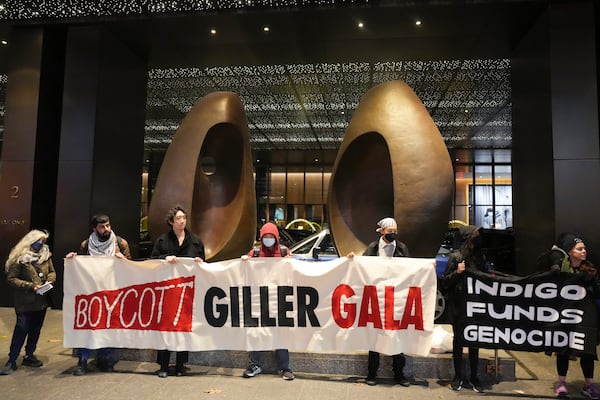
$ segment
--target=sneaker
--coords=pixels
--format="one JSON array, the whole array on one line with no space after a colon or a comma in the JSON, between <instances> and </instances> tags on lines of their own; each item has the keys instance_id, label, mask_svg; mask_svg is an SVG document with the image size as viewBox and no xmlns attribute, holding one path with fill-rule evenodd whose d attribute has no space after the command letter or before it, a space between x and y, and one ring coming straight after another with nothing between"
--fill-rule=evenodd
<instances>
[{"instance_id":1,"label":"sneaker","mask_svg":"<svg viewBox=\"0 0 600 400\"><path fill-rule=\"evenodd\" d=\"M74 376L82 376L86 374L87 372L87 361L79 361L77 366L73 373Z\"/></svg>"},{"instance_id":2,"label":"sneaker","mask_svg":"<svg viewBox=\"0 0 600 400\"><path fill-rule=\"evenodd\" d=\"M8 361L5 365L5 367L1 370L0 371L0 375L8 375L17 370L17 367L16 362L14 362Z\"/></svg>"},{"instance_id":3,"label":"sneaker","mask_svg":"<svg viewBox=\"0 0 600 400\"><path fill-rule=\"evenodd\" d=\"M461 390L463 386L463 382L461 378L457 378L456 376L451 384L451 386L452 390L456 391L460 391Z\"/></svg>"},{"instance_id":4,"label":"sneaker","mask_svg":"<svg viewBox=\"0 0 600 400\"><path fill-rule=\"evenodd\" d=\"M471 382L472 390L477 393L483 393L484 391L480 381L478 377L473 377L471 380Z\"/></svg>"},{"instance_id":5,"label":"sneaker","mask_svg":"<svg viewBox=\"0 0 600 400\"><path fill-rule=\"evenodd\" d=\"M596 385L592 383L592 384L587 385L581 390L582 394L586 396L590 399L595 400L600 399L600 391Z\"/></svg>"},{"instance_id":6,"label":"sneaker","mask_svg":"<svg viewBox=\"0 0 600 400\"><path fill-rule=\"evenodd\" d=\"M295 377L292 371L283 371L282 370L281 375L284 380L294 380Z\"/></svg>"},{"instance_id":7,"label":"sneaker","mask_svg":"<svg viewBox=\"0 0 600 400\"><path fill-rule=\"evenodd\" d=\"M161 378L167 378L168 374L168 372L163 370L159 370L157 374L158 377Z\"/></svg>"},{"instance_id":8,"label":"sneaker","mask_svg":"<svg viewBox=\"0 0 600 400\"><path fill-rule=\"evenodd\" d=\"M43 366L43 362L35 357L35 355L32 355L28 356L24 356L22 363L23 366L25 366L37 368Z\"/></svg>"},{"instance_id":9,"label":"sneaker","mask_svg":"<svg viewBox=\"0 0 600 400\"><path fill-rule=\"evenodd\" d=\"M377 384L376 377L375 375L368 375L366 379L366 384L370 386L375 386Z\"/></svg>"},{"instance_id":10,"label":"sneaker","mask_svg":"<svg viewBox=\"0 0 600 400\"><path fill-rule=\"evenodd\" d=\"M245 378L250 378L255 376L261 373L262 372L262 368L260 366L251 364L251 365L247 366L249 367L244 371L243 376Z\"/></svg>"},{"instance_id":11,"label":"sneaker","mask_svg":"<svg viewBox=\"0 0 600 400\"><path fill-rule=\"evenodd\" d=\"M569 392L564 381L558 381L556 385L555 393L557 397L568 397Z\"/></svg>"},{"instance_id":12,"label":"sneaker","mask_svg":"<svg viewBox=\"0 0 600 400\"><path fill-rule=\"evenodd\" d=\"M411 382L409 379L407 379L404 375L395 376L395 378L394 379L396 383L404 387L409 387Z\"/></svg>"}]
</instances>

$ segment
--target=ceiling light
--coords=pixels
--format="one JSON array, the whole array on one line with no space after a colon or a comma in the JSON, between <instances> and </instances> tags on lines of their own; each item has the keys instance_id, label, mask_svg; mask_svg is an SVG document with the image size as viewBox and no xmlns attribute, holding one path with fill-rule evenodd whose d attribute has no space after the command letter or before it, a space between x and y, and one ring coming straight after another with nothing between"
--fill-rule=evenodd
<instances>
[{"instance_id":1,"label":"ceiling light","mask_svg":"<svg viewBox=\"0 0 600 400\"><path fill-rule=\"evenodd\" d=\"M359 28L364 28L364 23L363 22L359 22L358 25Z\"/></svg>"},{"instance_id":2,"label":"ceiling light","mask_svg":"<svg viewBox=\"0 0 600 400\"><path fill-rule=\"evenodd\" d=\"M314 161L317 162L320 160L317 158L315 158Z\"/></svg>"},{"instance_id":3,"label":"ceiling light","mask_svg":"<svg viewBox=\"0 0 600 400\"><path fill-rule=\"evenodd\" d=\"M267 26L264 26L263 29L264 32L269 32L270 30L271 29Z\"/></svg>"},{"instance_id":4,"label":"ceiling light","mask_svg":"<svg viewBox=\"0 0 600 400\"><path fill-rule=\"evenodd\" d=\"M216 35L217 32L216 29L212 28L210 31L211 35Z\"/></svg>"},{"instance_id":5,"label":"ceiling light","mask_svg":"<svg viewBox=\"0 0 600 400\"><path fill-rule=\"evenodd\" d=\"M420 26L422 25L422 21L420 20L416 20L415 23L416 26Z\"/></svg>"},{"instance_id":6,"label":"ceiling light","mask_svg":"<svg viewBox=\"0 0 600 400\"><path fill-rule=\"evenodd\" d=\"M4 39L3 38L0 42L2 45L7 45L8 43L8 41Z\"/></svg>"}]
</instances>

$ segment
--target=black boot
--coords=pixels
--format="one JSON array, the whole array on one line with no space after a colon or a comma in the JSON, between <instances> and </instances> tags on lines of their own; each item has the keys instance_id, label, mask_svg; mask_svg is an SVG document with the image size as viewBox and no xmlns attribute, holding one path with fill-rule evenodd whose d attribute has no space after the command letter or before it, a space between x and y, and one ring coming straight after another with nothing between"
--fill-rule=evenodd
<instances>
[{"instance_id":1,"label":"black boot","mask_svg":"<svg viewBox=\"0 0 600 400\"><path fill-rule=\"evenodd\" d=\"M82 376L86 374L87 370L87 360L82 360L80 359L76 368L74 372L73 371L73 375L78 376Z\"/></svg>"}]
</instances>

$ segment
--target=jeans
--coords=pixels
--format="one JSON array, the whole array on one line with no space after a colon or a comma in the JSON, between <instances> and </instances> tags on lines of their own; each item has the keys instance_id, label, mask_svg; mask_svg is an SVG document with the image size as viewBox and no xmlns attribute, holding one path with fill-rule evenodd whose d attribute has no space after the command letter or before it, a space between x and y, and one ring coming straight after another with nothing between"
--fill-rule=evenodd
<instances>
[{"instance_id":1,"label":"jeans","mask_svg":"<svg viewBox=\"0 0 600 400\"><path fill-rule=\"evenodd\" d=\"M96 350L96 364L100 367L109 367L114 366L118 362L119 358L118 354L118 350L114 348L101 348ZM90 356L91 350L86 348L79 348L77 351L80 363L86 363Z\"/></svg>"},{"instance_id":2,"label":"jeans","mask_svg":"<svg viewBox=\"0 0 600 400\"><path fill-rule=\"evenodd\" d=\"M33 355L36 349L42 327L46 313L46 309L38 311L20 312L16 312L16 322L11 342L9 356L9 362L14 363L18 357L25 341L26 341L25 350L25 354L29 356Z\"/></svg>"},{"instance_id":3,"label":"jeans","mask_svg":"<svg viewBox=\"0 0 600 400\"><path fill-rule=\"evenodd\" d=\"M289 364L289 353L287 349L276 349L275 352L277 361L278 369L282 371L291 371ZM250 362L252 365L261 366L261 353L258 351L250 352Z\"/></svg>"}]
</instances>

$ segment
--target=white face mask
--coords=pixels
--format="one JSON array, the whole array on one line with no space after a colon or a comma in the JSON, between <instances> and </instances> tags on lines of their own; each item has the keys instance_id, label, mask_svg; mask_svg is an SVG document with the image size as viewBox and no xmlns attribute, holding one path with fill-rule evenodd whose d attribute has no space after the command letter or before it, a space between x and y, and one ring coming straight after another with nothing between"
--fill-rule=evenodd
<instances>
[{"instance_id":1,"label":"white face mask","mask_svg":"<svg viewBox=\"0 0 600 400\"><path fill-rule=\"evenodd\" d=\"M262 239L262 243L267 247L272 247L275 243L276 242L275 238L272 238L266 237Z\"/></svg>"}]
</instances>

